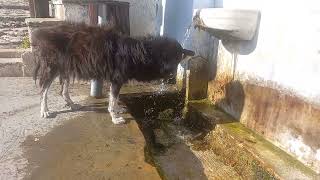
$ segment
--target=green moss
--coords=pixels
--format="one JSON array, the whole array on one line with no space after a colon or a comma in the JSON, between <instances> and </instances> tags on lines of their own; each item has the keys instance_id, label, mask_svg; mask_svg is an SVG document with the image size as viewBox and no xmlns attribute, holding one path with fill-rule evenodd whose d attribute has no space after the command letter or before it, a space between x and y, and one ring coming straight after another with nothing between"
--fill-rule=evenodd
<instances>
[{"instance_id":1,"label":"green moss","mask_svg":"<svg viewBox=\"0 0 320 180\"><path fill-rule=\"evenodd\" d=\"M21 48L27 49L31 47L30 40L29 42L29 38L30 37L26 36L25 37L24 36L21 44Z\"/></svg>"},{"instance_id":2,"label":"green moss","mask_svg":"<svg viewBox=\"0 0 320 180\"><path fill-rule=\"evenodd\" d=\"M189 103L196 104L203 104L212 105L212 102L208 99L202 99L200 100L190 100L186 101Z\"/></svg>"},{"instance_id":3,"label":"green moss","mask_svg":"<svg viewBox=\"0 0 320 180\"><path fill-rule=\"evenodd\" d=\"M270 163L274 162L279 161L279 157L281 158L283 162L286 162L286 166L290 167L294 167L302 172L306 175L310 177L316 177L316 175L314 171L313 171L302 163L274 145L270 142L266 140L261 136L257 134L240 123L230 123L221 125L225 129L229 132L230 132L233 137L238 137L245 140L245 141L249 142L248 146L251 146L251 148L255 149L260 152L264 152L264 157L269 157L262 160ZM262 167L260 166L258 162L256 162L252 167L254 173L255 171L255 176L257 176L262 179L274 179L273 175Z\"/></svg>"}]
</instances>

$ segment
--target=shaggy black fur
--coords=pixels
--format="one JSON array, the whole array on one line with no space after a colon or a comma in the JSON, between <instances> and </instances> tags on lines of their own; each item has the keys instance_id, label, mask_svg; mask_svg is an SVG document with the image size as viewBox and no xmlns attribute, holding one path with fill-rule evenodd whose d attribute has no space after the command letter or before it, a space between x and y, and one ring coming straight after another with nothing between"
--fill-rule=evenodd
<instances>
[{"instance_id":1,"label":"shaggy black fur","mask_svg":"<svg viewBox=\"0 0 320 180\"><path fill-rule=\"evenodd\" d=\"M83 24L64 23L56 26L39 29L33 33L33 40L32 45L36 48L37 65L34 75L35 80L39 75L39 85L43 88L47 87L55 77L60 76L60 80L67 80L76 78L83 80L99 79L108 80L120 86L130 79L135 79L139 81L149 81L167 77L171 73L175 72L178 64L182 59L184 55L195 55L192 51L183 49L179 43L175 40L164 37L152 37L136 38L125 36L120 34L112 28L94 26L90 26Z\"/></svg>"}]
</instances>

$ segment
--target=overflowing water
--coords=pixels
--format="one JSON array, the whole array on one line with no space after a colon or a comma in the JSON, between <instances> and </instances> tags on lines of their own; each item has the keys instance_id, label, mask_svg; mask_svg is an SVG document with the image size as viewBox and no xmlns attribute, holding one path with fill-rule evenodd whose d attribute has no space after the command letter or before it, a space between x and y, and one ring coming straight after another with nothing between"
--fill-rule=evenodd
<instances>
[{"instance_id":1,"label":"overflowing water","mask_svg":"<svg viewBox=\"0 0 320 180\"><path fill-rule=\"evenodd\" d=\"M185 47L186 44L184 43L188 42L186 41L190 39L191 32L192 22L188 27L184 35L184 38L182 42L182 47L186 48Z\"/></svg>"},{"instance_id":2,"label":"overflowing water","mask_svg":"<svg viewBox=\"0 0 320 180\"><path fill-rule=\"evenodd\" d=\"M162 79L160 81L159 87L158 85L156 88L153 89L157 92L155 93L159 95L163 94L173 88L176 89L176 87L171 87L173 86L169 84L169 82L171 79L166 80Z\"/></svg>"},{"instance_id":3,"label":"overflowing water","mask_svg":"<svg viewBox=\"0 0 320 180\"><path fill-rule=\"evenodd\" d=\"M159 88L159 92L162 93L168 89L168 88L163 79L161 79L160 87Z\"/></svg>"}]
</instances>

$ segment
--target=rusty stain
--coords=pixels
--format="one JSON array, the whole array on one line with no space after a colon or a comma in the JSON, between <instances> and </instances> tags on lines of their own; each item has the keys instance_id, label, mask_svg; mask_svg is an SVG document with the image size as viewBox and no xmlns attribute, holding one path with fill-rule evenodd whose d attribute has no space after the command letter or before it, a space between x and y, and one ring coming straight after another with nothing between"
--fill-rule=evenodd
<instances>
[{"instance_id":1,"label":"rusty stain","mask_svg":"<svg viewBox=\"0 0 320 180\"><path fill-rule=\"evenodd\" d=\"M281 135L284 131L289 131L296 137L301 137L304 143L315 151L320 148L320 142L318 138L320 135L320 107L294 95L268 87L263 87L255 84L245 83L238 81L232 82L229 76L225 75L218 75L214 81L209 82L208 92L208 96L212 103L216 104L249 128L254 130L268 139L274 142L278 142L282 138Z\"/></svg>"},{"instance_id":2,"label":"rusty stain","mask_svg":"<svg viewBox=\"0 0 320 180\"><path fill-rule=\"evenodd\" d=\"M209 99L214 103L218 102L219 101L225 97L226 87L227 84L232 81L232 76L226 75L228 74L223 74L219 76L213 81L210 81L208 85L209 87L208 86Z\"/></svg>"}]
</instances>

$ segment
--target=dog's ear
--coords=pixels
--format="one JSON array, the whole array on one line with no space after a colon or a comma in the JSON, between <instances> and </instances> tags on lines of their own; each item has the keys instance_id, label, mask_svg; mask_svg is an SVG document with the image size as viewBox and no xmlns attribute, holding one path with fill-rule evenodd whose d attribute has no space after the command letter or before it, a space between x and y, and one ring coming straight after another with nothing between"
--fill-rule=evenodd
<instances>
[{"instance_id":1,"label":"dog's ear","mask_svg":"<svg viewBox=\"0 0 320 180\"><path fill-rule=\"evenodd\" d=\"M184 55L184 57L187 56L194 56L195 54L193 51L185 49L182 50L182 51Z\"/></svg>"}]
</instances>

